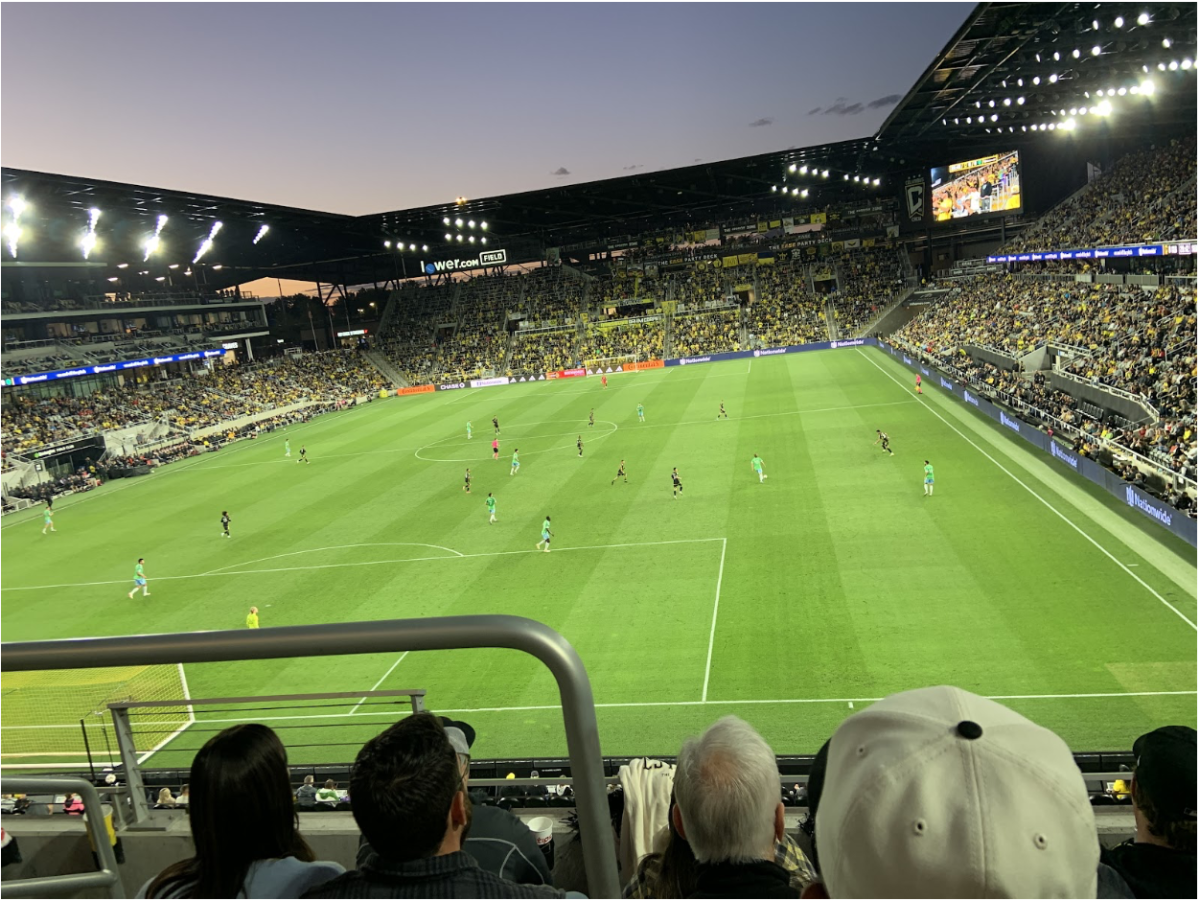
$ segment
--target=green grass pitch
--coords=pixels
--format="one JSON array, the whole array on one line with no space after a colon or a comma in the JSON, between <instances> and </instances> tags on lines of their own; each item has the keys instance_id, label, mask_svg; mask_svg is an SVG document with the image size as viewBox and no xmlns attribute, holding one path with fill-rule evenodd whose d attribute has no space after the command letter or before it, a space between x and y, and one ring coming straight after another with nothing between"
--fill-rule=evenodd
<instances>
[{"instance_id":1,"label":"green grass pitch","mask_svg":"<svg viewBox=\"0 0 1200 901\"><path fill-rule=\"evenodd\" d=\"M1078 750L1127 749L1142 731L1168 723L1196 724L1196 553L931 386L918 399L909 372L869 347L616 375L606 390L592 378L386 400L290 429L291 460L279 433L56 504L57 533L43 537L38 512L7 519L3 531L3 640L242 628L250 604L260 607L262 627L486 612L526 615L559 630L579 651L594 685L604 754L674 754L682 739L729 712L748 718L780 753L812 753L851 710L895 691L945 682L997 698L1056 731ZM481 650L239 662L186 666L192 697L216 697L401 688L427 688L429 709L460 715L477 727L479 758L563 755L565 744L553 679L535 660L512 650ZM276 721L295 762L344 761L404 708L341 703ZM200 712L198 722L152 758L152 766L184 766L210 733L229 722L263 713ZM152 596L127 598L137 557L144 556ZM927 457L937 469L936 495L923 497L922 466ZM44 721L44 711L6 711L3 725ZM534 551L547 513L555 533L551 554ZM501 423L501 460L491 460L492 415ZM873 446L876 427L891 433L894 457ZM672 498L670 471L679 467L686 494ZM489 525L484 499L494 491L499 522ZM760 484L749 461L761 454L769 478ZM233 538L222 539L219 517L228 508ZM521 471L508 475L513 447L520 448ZM610 484L623 457L630 479ZM461 489L468 464L474 477L470 496ZM312 465L295 462L306 444Z\"/></svg>"}]
</instances>

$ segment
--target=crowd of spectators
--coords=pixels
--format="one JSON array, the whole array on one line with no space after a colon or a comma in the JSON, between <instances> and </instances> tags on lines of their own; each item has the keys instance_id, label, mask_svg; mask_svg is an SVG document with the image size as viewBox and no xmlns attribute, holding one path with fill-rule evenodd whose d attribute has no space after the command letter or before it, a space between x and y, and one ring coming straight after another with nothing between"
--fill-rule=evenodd
<instances>
[{"instance_id":1,"label":"crowd of spectators","mask_svg":"<svg viewBox=\"0 0 1200 901\"><path fill-rule=\"evenodd\" d=\"M671 321L671 351L674 356L680 357L740 350L740 308L701 314L677 315Z\"/></svg>"},{"instance_id":2,"label":"crowd of spectators","mask_svg":"<svg viewBox=\"0 0 1200 901\"><path fill-rule=\"evenodd\" d=\"M757 277L758 294L746 313L750 335L764 346L788 346L828 339L823 300L808 289L804 264L790 261L781 261L772 266L760 267Z\"/></svg>"},{"instance_id":3,"label":"crowd of spectators","mask_svg":"<svg viewBox=\"0 0 1200 901\"><path fill-rule=\"evenodd\" d=\"M794 793L783 789L776 752L749 721L730 714L682 743L674 763L639 759L622 768L621 816L619 857L625 898L840 898L861 897L1191 898L1196 896L1196 730L1182 725L1161 726L1130 741L1134 770L1111 790L1091 790L1068 746L1057 734L996 701L944 684L892 694L843 719L815 756L806 787L795 789L808 811L795 834L786 828L785 805ZM529 826L472 786L470 762L477 732L466 723L423 711L403 718L366 742L355 758L347 791L308 776L294 792L284 744L270 727L253 723L232 726L210 737L191 762L186 805L168 789L158 794L165 817L188 816L195 850L144 884L137 897L429 898L434 897L539 898L586 897L556 888L552 852L543 852ZM361 834L353 861L318 860L301 833L324 796L331 808L349 809ZM1126 804L1134 817L1130 839L1114 847L1101 846L1095 810L1101 804ZM21 813L21 799L6 799L5 814Z\"/></svg>"},{"instance_id":4,"label":"crowd of spectators","mask_svg":"<svg viewBox=\"0 0 1200 901\"><path fill-rule=\"evenodd\" d=\"M208 427L271 409L302 402L321 402L377 393L388 382L356 351L336 351L327 353L278 358L264 363L218 368L199 376L121 387L111 386L82 397L33 395L15 388L6 391L0 418L0 437L7 453L21 451L99 431L130 428L166 418L172 427L183 432Z\"/></svg>"},{"instance_id":5,"label":"crowd of spectators","mask_svg":"<svg viewBox=\"0 0 1200 901\"><path fill-rule=\"evenodd\" d=\"M837 263L838 289L831 297L835 319L843 336L855 335L873 319L904 287L904 271L895 248L871 248L843 254Z\"/></svg>"},{"instance_id":6,"label":"crowd of spectators","mask_svg":"<svg viewBox=\"0 0 1200 901\"><path fill-rule=\"evenodd\" d=\"M1123 157L1107 173L1053 209L1004 248L1009 252L1082 248L1196 238L1196 137L1173 139L1169 144L1135 152Z\"/></svg>"},{"instance_id":7,"label":"crowd of spectators","mask_svg":"<svg viewBox=\"0 0 1200 901\"><path fill-rule=\"evenodd\" d=\"M582 358L591 364L596 361L637 355L644 359L662 359L664 355L665 328L663 318L658 317L645 322L621 321L608 326L594 325L589 328L583 348Z\"/></svg>"},{"instance_id":8,"label":"crowd of spectators","mask_svg":"<svg viewBox=\"0 0 1200 901\"><path fill-rule=\"evenodd\" d=\"M569 330L542 332L519 333L514 336L506 371L508 376L532 375L575 367L580 359L577 350L577 331L573 328Z\"/></svg>"}]
</instances>

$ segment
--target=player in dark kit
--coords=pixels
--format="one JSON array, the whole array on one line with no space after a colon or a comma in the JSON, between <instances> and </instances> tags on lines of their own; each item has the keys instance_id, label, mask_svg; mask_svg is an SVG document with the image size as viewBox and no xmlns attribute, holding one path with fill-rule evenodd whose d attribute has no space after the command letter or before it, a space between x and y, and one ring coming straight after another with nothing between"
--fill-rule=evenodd
<instances>
[{"instance_id":1,"label":"player in dark kit","mask_svg":"<svg viewBox=\"0 0 1200 901\"><path fill-rule=\"evenodd\" d=\"M724 418L729 419L723 402L721 402L719 412L718 418Z\"/></svg>"},{"instance_id":2,"label":"player in dark kit","mask_svg":"<svg viewBox=\"0 0 1200 901\"><path fill-rule=\"evenodd\" d=\"M463 489L465 493L470 494L471 480L471 473L468 467L465 472L464 483Z\"/></svg>"},{"instance_id":3,"label":"player in dark kit","mask_svg":"<svg viewBox=\"0 0 1200 901\"><path fill-rule=\"evenodd\" d=\"M618 473L610 483L610 487L619 478L623 478L626 483L628 482L625 466L625 461L622 459L619 466Z\"/></svg>"},{"instance_id":4,"label":"player in dark kit","mask_svg":"<svg viewBox=\"0 0 1200 901\"><path fill-rule=\"evenodd\" d=\"M583 456L583 444L581 435L577 436L577 440L578 456L581 457Z\"/></svg>"},{"instance_id":5,"label":"player in dark kit","mask_svg":"<svg viewBox=\"0 0 1200 901\"><path fill-rule=\"evenodd\" d=\"M680 476L678 472L677 468L673 468L671 475L673 486L673 498L683 493L683 488Z\"/></svg>"},{"instance_id":6,"label":"player in dark kit","mask_svg":"<svg viewBox=\"0 0 1200 901\"><path fill-rule=\"evenodd\" d=\"M595 420L594 419L594 409L591 409L589 416L589 427L594 427Z\"/></svg>"},{"instance_id":7,"label":"player in dark kit","mask_svg":"<svg viewBox=\"0 0 1200 901\"><path fill-rule=\"evenodd\" d=\"M877 441L874 443L882 445L882 450L886 452L890 455L895 455L888 445L890 440L888 435L877 429Z\"/></svg>"},{"instance_id":8,"label":"player in dark kit","mask_svg":"<svg viewBox=\"0 0 1200 901\"><path fill-rule=\"evenodd\" d=\"M227 511L223 511L221 517L221 522L223 530L223 537L230 537L229 527L230 525L230 517Z\"/></svg>"},{"instance_id":9,"label":"player in dark kit","mask_svg":"<svg viewBox=\"0 0 1200 901\"><path fill-rule=\"evenodd\" d=\"M495 435L499 435L500 429L497 417L493 417L492 420Z\"/></svg>"},{"instance_id":10,"label":"player in dark kit","mask_svg":"<svg viewBox=\"0 0 1200 901\"><path fill-rule=\"evenodd\" d=\"M298 459L297 460L297 464L302 462L306 464L310 462L307 456L306 448L303 445L300 450Z\"/></svg>"}]
</instances>

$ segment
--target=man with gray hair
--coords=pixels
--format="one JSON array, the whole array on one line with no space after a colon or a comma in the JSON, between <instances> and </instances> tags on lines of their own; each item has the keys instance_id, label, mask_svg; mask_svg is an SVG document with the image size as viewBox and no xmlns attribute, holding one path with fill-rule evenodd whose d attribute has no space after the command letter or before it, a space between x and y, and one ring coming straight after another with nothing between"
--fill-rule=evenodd
<instances>
[{"instance_id":1,"label":"man with gray hair","mask_svg":"<svg viewBox=\"0 0 1200 901\"><path fill-rule=\"evenodd\" d=\"M675 778L676 804L673 811L673 826L688 842L698 862L697 891L692 897L711 898L796 898L798 893L789 886L789 873L775 862L775 844L784 836L784 814L779 773L774 752L748 723L732 715L719 720L698 738L687 739L680 751Z\"/></svg>"}]
</instances>

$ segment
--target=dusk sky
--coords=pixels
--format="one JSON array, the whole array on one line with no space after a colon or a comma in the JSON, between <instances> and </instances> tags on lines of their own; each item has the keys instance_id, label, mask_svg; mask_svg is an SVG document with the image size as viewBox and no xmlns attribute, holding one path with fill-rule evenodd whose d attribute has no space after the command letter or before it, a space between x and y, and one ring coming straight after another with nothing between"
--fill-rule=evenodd
<instances>
[{"instance_id":1,"label":"dusk sky","mask_svg":"<svg viewBox=\"0 0 1200 901\"><path fill-rule=\"evenodd\" d=\"M0 18L0 155L5 166L187 190L341 213L363 214L607 178L871 135L972 10L971 3L809 4L289 4L56 4L4 2Z\"/></svg>"}]
</instances>

